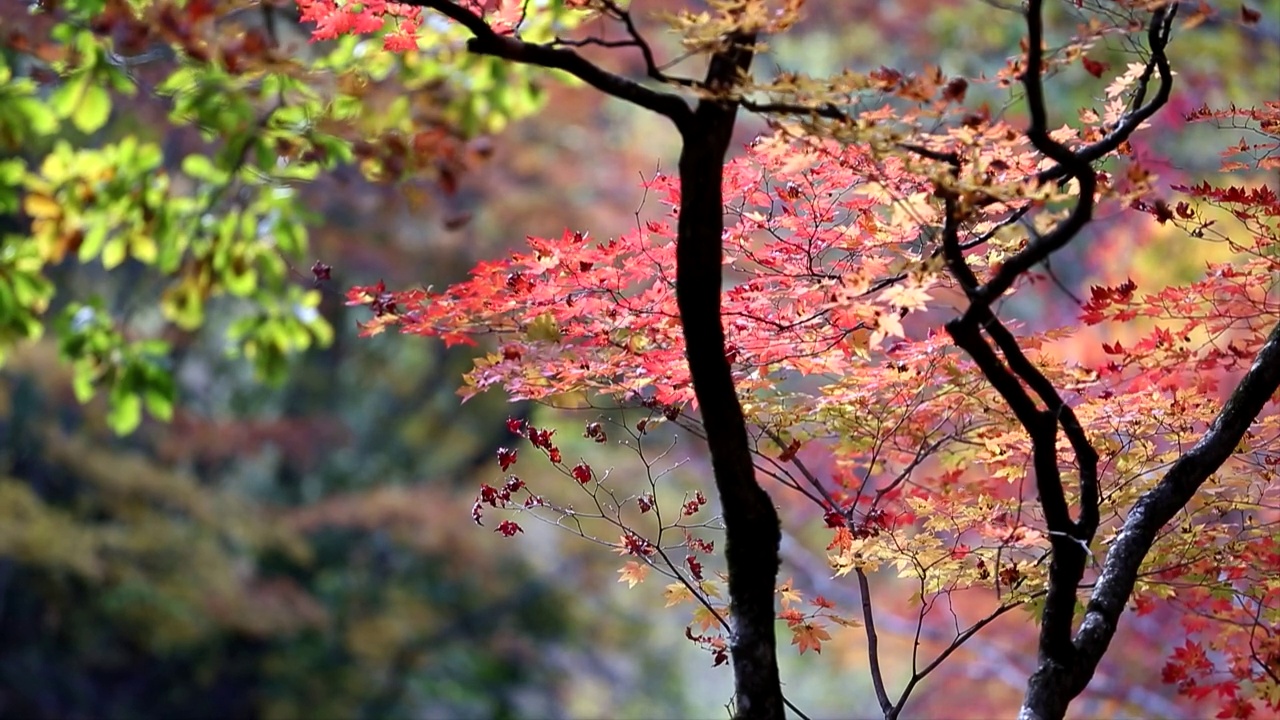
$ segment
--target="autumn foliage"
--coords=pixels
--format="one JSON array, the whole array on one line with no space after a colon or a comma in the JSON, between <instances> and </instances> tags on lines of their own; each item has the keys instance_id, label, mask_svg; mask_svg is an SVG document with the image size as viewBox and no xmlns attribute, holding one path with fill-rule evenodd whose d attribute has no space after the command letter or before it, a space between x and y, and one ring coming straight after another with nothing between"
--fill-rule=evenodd
<instances>
[{"instance_id":1,"label":"autumn foliage","mask_svg":"<svg viewBox=\"0 0 1280 720\"><path fill-rule=\"evenodd\" d=\"M1069 42L1045 51L1039 2L1028 13L1029 41L992 77L948 77L934 66L913 73L886 68L819 79L784 72L766 80L714 74L759 39L787 30L801 15L800 3L713 3L711 14L675 13L667 21L688 50L711 58L708 82L681 83L655 64L628 11L611 2L582 2L573 10L622 24L659 91L585 68L574 51L590 41L522 39L523 4L307 2L317 38L383 29L388 48L407 47L426 7L472 31L474 51L569 71L596 87L671 118L683 133L698 119L677 93L691 87L698 107L740 108L766 116L770 126L720 167L723 349L745 424L757 478L785 508L784 534L821 539L833 577L858 584L862 605L845 607L820 595L807 599L787 580L777 583L777 613L799 653L821 652L834 626L865 626L880 706L895 718L916 684L982 628L1008 612L1025 611L1043 622L1036 682L1061 683L1058 712L1087 684L1123 610L1176 613L1188 639L1171 653L1161 678L1193 700L1212 700L1225 718L1280 711L1280 581L1273 482L1280 462L1280 418L1274 404L1280 257L1280 206L1274 180L1280 140L1280 103L1156 116L1171 96L1172 73L1165 55L1178 5L1122 2L1118 16L1087 7ZM597 443L625 440L641 455L647 478L619 477L565 452L553 430L514 419L508 429L526 443L498 451L501 479L481 487L472 518L506 537L518 537L531 516L610 547L624 557L619 581L638 586L654 571L666 579L665 602L694 607L686 636L720 664L731 658L734 568L717 566L719 521L703 490L672 501L651 448L676 436L712 437L690 365L689 308L680 305L690 192L677 173L647 176L633 230L605 239L574 229L473 269L470 279L444 289L351 288L347 300L372 310L365 335L392 330L483 348L461 391L464 398L499 387L513 399L588 410L581 439ZM1214 244L1218 256L1191 280L1132 277L1124 262L1105 261L1099 282L1077 301L1044 262L1074 240L1088 244L1094 221L1104 215L1171 228L1170 253ZM879 675L867 578L883 571L911 581L921 620L953 601L980 608L932 658L915 658L902 696L891 698ZM1185 123L1218 123L1250 134L1227 151L1220 175L1169 179L1132 145L1155 125L1165 131ZM1045 76L1069 71L1101 79L1097 102L1060 128L1046 121ZM1145 56L1117 70L1089 55L1117 36L1143 38ZM973 95L1023 86L1031 120L1003 117ZM527 471L530 452L568 483L569 496ZM1071 321L1052 327L1034 309L1043 303L1075 304ZM1142 528L1145 509L1171 514L1172 521ZM1188 9L1187 26L1206 21L1208 8Z\"/></svg>"}]
</instances>

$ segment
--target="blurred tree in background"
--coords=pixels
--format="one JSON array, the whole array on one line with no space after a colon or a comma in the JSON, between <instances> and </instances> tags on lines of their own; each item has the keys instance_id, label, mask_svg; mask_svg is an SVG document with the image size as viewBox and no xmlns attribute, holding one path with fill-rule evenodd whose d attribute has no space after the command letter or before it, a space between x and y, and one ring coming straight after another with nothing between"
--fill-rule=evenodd
<instances>
[{"instance_id":1,"label":"blurred tree in background","mask_svg":"<svg viewBox=\"0 0 1280 720\"><path fill-rule=\"evenodd\" d=\"M472 530L466 513L475 465L505 439L506 405L498 398L460 406L453 381L469 364L469 353L354 341L354 320L330 285L377 276L398 283L452 281L504 237L496 231L535 202L543 161L512 144L498 146L521 171L503 170L484 180L483 161L496 151L489 134L544 104L543 82L483 60L445 65L431 54L393 56L357 38L311 46L291 6L227 2L76 2L35 5L7 0L0 7L0 354L4 359L0 404L0 714L6 717L556 717L600 706L571 692L566 679L641 673L671 690L645 706L681 712L675 676L656 659L601 663L591 637L644 644L624 610L590 611L518 557L485 552L495 539ZM496 193L511 200L475 222L467 215Z\"/></svg>"},{"instance_id":2,"label":"blurred tree in background","mask_svg":"<svg viewBox=\"0 0 1280 720\"><path fill-rule=\"evenodd\" d=\"M355 323L368 315L344 307L342 289L384 280L388 287L445 286L528 235L558 236L567 226L609 235L633 228L644 199L636 180L673 164L676 145L657 122L574 87L564 77L462 52L460 29L430 24L418 51L388 54L377 36L311 43L292 3L209 0L0 0L0 602L0 717L679 717L717 712L727 685L709 686L705 657L670 633L648 633L658 611L614 589L611 558L550 533L516 553L467 516L478 480L492 480L494 451L512 440L504 420L514 411L495 395L459 404L454 388L472 353L404 339L356 340ZM809 4L807 19L757 63L826 72L935 62L958 74L995 73L1023 32L1019 17L981 2L858 2ZM1188 109L1273 92L1279 5L1270 2L1263 22L1243 28L1215 18L1173 46ZM1010 644L1029 642L1034 629L1006 625L1006 640L974 645L967 665L934 678L913 707L922 716L948 717L963 696L976 717L1019 693L1025 672L1006 680ZM1172 692L1132 693L1133 666L1154 662L1138 652L1111 664L1081 712L1170 712ZM838 681L871 696L854 639L828 649L834 665L790 658L803 695L821 698ZM1100 242L1136 257L1152 277L1197 271L1206 258L1189 256L1174 264L1151 246L1152 227L1121 219ZM1076 288L1108 271L1102 251L1057 266L1062 283ZM1217 165L1214 144L1189 142L1164 156L1188 174ZM576 15L552 1L526 38L573 30ZM1070 76L1055 83L1064 106L1083 105L1096 88ZM794 569L807 591L833 592L826 571L797 560ZM887 618L888 646L909 653L911 624ZM641 58L611 54L602 60L618 72L643 75ZM643 27L676 2L636 5ZM645 469L621 448L608 457L622 471ZM1029 292L1015 300L1028 318L1044 310ZM759 119L739 124L743 143L765 126ZM847 716L848 700L807 708ZM564 423L541 408L518 406L514 412ZM1109 61L1123 65L1131 48L1115 46ZM678 38L669 37L663 54L679 54ZM1137 625L1156 639L1160 624Z\"/></svg>"}]
</instances>

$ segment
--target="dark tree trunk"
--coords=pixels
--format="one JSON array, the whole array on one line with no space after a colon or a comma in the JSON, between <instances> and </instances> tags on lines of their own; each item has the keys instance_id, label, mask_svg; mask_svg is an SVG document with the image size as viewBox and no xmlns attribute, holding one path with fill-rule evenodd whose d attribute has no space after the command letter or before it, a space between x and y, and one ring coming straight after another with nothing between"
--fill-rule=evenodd
<instances>
[{"instance_id":1,"label":"dark tree trunk","mask_svg":"<svg viewBox=\"0 0 1280 720\"><path fill-rule=\"evenodd\" d=\"M757 482L744 416L737 396L726 351L721 311L723 207L722 188L723 167L738 111L736 103L702 99L691 117L680 123L683 145L679 165L681 189L677 242L677 295L690 371L708 443L725 526L728 585L731 607L730 650L735 679L736 716L742 718L784 718L784 709L776 658L774 595L779 565L780 524L770 497ZM705 85L711 89L725 87L751 64L750 38L738 38L738 43L713 57Z\"/></svg>"}]
</instances>

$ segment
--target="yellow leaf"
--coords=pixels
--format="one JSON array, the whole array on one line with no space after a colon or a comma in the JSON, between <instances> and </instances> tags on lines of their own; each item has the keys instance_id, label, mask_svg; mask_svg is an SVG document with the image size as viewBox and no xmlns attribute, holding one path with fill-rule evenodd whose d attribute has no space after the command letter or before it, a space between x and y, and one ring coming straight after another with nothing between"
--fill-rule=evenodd
<instances>
[{"instance_id":1,"label":"yellow leaf","mask_svg":"<svg viewBox=\"0 0 1280 720\"><path fill-rule=\"evenodd\" d=\"M702 591L709 597L720 599L722 598L718 585L714 582L709 580L705 580L699 583L699 585Z\"/></svg>"},{"instance_id":2,"label":"yellow leaf","mask_svg":"<svg viewBox=\"0 0 1280 720\"><path fill-rule=\"evenodd\" d=\"M905 337L905 331L901 324L899 314L890 312L888 313L882 313L877 320L877 326L874 332L872 332L868 342L871 347L877 347L884 338L890 336Z\"/></svg>"},{"instance_id":3,"label":"yellow leaf","mask_svg":"<svg viewBox=\"0 0 1280 720\"><path fill-rule=\"evenodd\" d=\"M559 342L561 338L561 333L558 324L554 318L550 313L544 313L533 320L528 326L526 330L526 339L538 341Z\"/></svg>"},{"instance_id":4,"label":"yellow leaf","mask_svg":"<svg viewBox=\"0 0 1280 720\"><path fill-rule=\"evenodd\" d=\"M783 608L788 608L793 604L798 604L803 602L802 593L793 589L793 580L789 578L783 585L779 587L780 600Z\"/></svg>"},{"instance_id":5,"label":"yellow leaf","mask_svg":"<svg viewBox=\"0 0 1280 720\"><path fill-rule=\"evenodd\" d=\"M829 564L835 571L834 577L840 577L846 575L854 569L855 565L852 553L842 553L838 555L829 555L828 560Z\"/></svg>"},{"instance_id":6,"label":"yellow leaf","mask_svg":"<svg viewBox=\"0 0 1280 720\"><path fill-rule=\"evenodd\" d=\"M665 603L664 607L671 607L693 599L693 595L689 589L683 583L673 583L665 586L664 593Z\"/></svg>"},{"instance_id":7,"label":"yellow leaf","mask_svg":"<svg viewBox=\"0 0 1280 720\"><path fill-rule=\"evenodd\" d=\"M54 198L43 194L31 193L24 198L23 206L26 213L33 219L42 218L55 218L61 215L61 207Z\"/></svg>"},{"instance_id":8,"label":"yellow leaf","mask_svg":"<svg viewBox=\"0 0 1280 720\"><path fill-rule=\"evenodd\" d=\"M138 233L131 236L129 242L129 251L132 256L139 261L146 264L152 264L156 261L158 254L158 247L153 237L147 234Z\"/></svg>"},{"instance_id":9,"label":"yellow leaf","mask_svg":"<svg viewBox=\"0 0 1280 720\"><path fill-rule=\"evenodd\" d=\"M697 625L702 633L718 625L719 621L716 616L705 605L700 605L695 610L693 614L693 624Z\"/></svg>"},{"instance_id":10,"label":"yellow leaf","mask_svg":"<svg viewBox=\"0 0 1280 720\"><path fill-rule=\"evenodd\" d=\"M913 283L909 285L895 285L888 288L880 294L879 300L896 308L912 310L927 310L927 301L932 299L924 287Z\"/></svg>"}]
</instances>

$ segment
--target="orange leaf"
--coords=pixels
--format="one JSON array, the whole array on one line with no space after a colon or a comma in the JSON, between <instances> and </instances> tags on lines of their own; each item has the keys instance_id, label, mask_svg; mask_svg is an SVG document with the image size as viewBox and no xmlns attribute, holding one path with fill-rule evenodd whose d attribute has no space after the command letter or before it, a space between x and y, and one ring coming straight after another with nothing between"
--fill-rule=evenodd
<instances>
[{"instance_id":1,"label":"orange leaf","mask_svg":"<svg viewBox=\"0 0 1280 720\"><path fill-rule=\"evenodd\" d=\"M617 571L620 575L618 582L626 582L629 588L633 588L638 584L644 581L650 570L649 566L635 561L630 561L624 565L624 567Z\"/></svg>"},{"instance_id":2,"label":"orange leaf","mask_svg":"<svg viewBox=\"0 0 1280 720\"><path fill-rule=\"evenodd\" d=\"M791 628L793 634L792 645L799 645L800 655L811 649L817 653L821 653L821 642L832 640L830 634L819 625L812 622L797 624Z\"/></svg>"}]
</instances>

